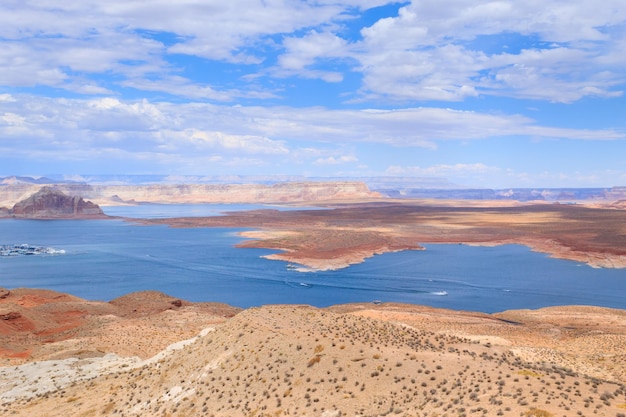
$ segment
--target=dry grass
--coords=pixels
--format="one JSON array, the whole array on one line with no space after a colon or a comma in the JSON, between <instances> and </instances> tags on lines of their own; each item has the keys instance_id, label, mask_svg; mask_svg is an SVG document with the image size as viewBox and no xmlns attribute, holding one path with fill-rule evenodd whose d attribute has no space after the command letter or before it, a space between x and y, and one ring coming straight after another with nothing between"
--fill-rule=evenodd
<instances>
[{"instance_id":1,"label":"dry grass","mask_svg":"<svg viewBox=\"0 0 626 417\"><path fill-rule=\"evenodd\" d=\"M539 378L543 375L534 371L528 370L521 370L516 372L518 375L527 376L535 378Z\"/></svg>"},{"instance_id":2,"label":"dry grass","mask_svg":"<svg viewBox=\"0 0 626 417\"><path fill-rule=\"evenodd\" d=\"M525 412L524 415L528 417L552 417L554 414L542 409L532 409L530 410Z\"/></svg>"}]
</instances>

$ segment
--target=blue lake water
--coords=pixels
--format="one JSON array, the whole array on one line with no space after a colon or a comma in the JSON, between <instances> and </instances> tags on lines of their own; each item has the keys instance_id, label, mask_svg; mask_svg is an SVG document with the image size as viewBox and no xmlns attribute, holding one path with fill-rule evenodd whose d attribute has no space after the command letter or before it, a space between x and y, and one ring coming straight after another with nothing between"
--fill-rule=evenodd
<instances>
[{"instance_id":1,"label":"blue lake water","mask_svg":"<svg viewBox=\"0 0 626 417\"><path fill-rule=\"evenodd\" d=\"M103 211L108 215L132 218L156 218L189 217L218 216L228 212L247 210L270 209L282 211L291 210L322 210L325 208L313 207L304 207L281 205L236 204L218 204L212 203L210 204L151 204L120 206L111 206L103 207Z\"/></svg>"},{"instance_id":2,"label":"blue lake water","mask_svg":"<svg viewBox=\"0 0 626 417\"><path fill-rule=\"evenodd\" d=\"M448 308L488 312L556 305L595 305L626 309L626 270L595 269L576 262L553 259L519 245L506 245L492 248L457 245L426 245L426 251L407 251L376 256L361 264L337 271L303 273L293 270L284 262L267 260L260 257L275 251L260 249L239 249L232 246L243 240L236 229L211 228L177 229L164 226L143 226L118 220L48 221L6 219L0 221L0 245L26 243L66 250L63 255L0 257L0 286L8 288L24 287L53 289L88 299L107 300L135 291L151 289L192 301L216 301L242 307L276 303L302 303L320 306L351 302L388 301L413 303Z\"/></svg>"}]
</instances>

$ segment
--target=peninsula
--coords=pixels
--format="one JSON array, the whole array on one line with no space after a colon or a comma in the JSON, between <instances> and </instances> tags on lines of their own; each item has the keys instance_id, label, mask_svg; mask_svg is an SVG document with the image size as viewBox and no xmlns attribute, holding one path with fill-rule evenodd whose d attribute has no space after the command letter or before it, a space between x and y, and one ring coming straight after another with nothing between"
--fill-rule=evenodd
<instances>
[{"instance_id":1,"label":"peninsula","mask_svg":"<svg viewBox=\"0 0 626 417\"><path fill-rule=\"evenodd\" d=\"M403 250L421 250L426 243L452 243L489 246L505 244L521 244L554 257L584 262L595 267L626 268L626 211L621 209L550 203L516 203L455 201L397 200L393 202L362 203L327 205L328 210L261 210L229 213L220 217L156 219L143 220L144 224L167 224L173 227L242 227L256 229L242 233L245 237L254 239L239 243L240 247L268 248L281 251L267 257L301 265L304 269L325 270L343 268L377 254Z\"/></svg>"}]
</instances>

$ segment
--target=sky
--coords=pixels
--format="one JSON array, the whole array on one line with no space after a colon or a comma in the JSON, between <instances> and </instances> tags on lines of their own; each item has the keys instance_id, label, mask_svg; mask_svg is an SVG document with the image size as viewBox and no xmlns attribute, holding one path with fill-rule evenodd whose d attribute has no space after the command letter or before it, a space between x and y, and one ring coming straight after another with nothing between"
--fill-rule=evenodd
<instances>
[{"instance_id":1,"label":"sky","mask_svg":"<svg viewBox=\"0 0 626 417\"><path fill-rule=\"evenodd\" d=\"M606 187L626 185L626 7L624 0L499 0L417 0L402 2L379 0L230 0L1 0L0 5L0 176L60 174L72 178L111 174L156 174L172 176L280 175L359 178L383 176L444 179L463 187Z\"/></svg>"}]
</instances>

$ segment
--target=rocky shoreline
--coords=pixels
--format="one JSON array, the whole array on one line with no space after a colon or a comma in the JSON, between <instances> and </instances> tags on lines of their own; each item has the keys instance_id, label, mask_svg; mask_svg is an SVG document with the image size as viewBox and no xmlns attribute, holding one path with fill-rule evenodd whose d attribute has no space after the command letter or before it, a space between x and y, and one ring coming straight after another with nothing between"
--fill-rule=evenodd
<instances>
[{"instance_id":1,"label":"rocky shoreline","mask_svg":"<svg viewBox=\"0 0 626 417\"><path fill-rule=\"evenodd\" d=\"M252 239L237 246L275 249L281 252L265 257L300 265L301 270L332 270L344 268L378 254L407 250L422 250L422 244L435 243L453 243L489 246L512 243L525 245L536 251L547 253L552 257L578 261L600 268L626 268L626 235L614 225L626 224L626 211L609 207L594 207L554 204L485 202L394 201L377 200L362 184L347 183L343 184L293 184L275 185L268 189L256 187L242 187L249 192L258 192L257 201L275 201L279 195L287 201L306 201L323 204L329 210L297 210L289 211L265 210L229 213L224 216L198 218L126 219L147 224L167 224L174 227L245 227L255 229L241 234ZM68 196L58 188L43 187L34 194L0 213L0 217L40 219L85 219L108 218L97 205L78 196ZM331 202L336 198L364 198L366 195L375 199L369 202ZM232 187L223 186L210 188L221 195L229 194Z\"/></svg>"},{"instance_id":2,"label":"rocky shoreline","mask_svg":"<svg viewBox=\"0 0 626 417\"><path fill-rule=\"evenodd\" d=\"M626 224L626 211L575 206L536 204L509 206L430 206L415 202L376 204L353 204L339 206L331 210L308 210L282 212L269 210L229 213L225 216L202 218L177 218L140 220L145 224L166 224L173 227L233 227L254 229L241 234L250 239L240 243L237 247L273 249L281 252L266 257L295 264L315 270L340 269L359 262L376 254L406 250L422 250L422 244L442 243L487 246L510 244L521 244L554 257L585 263L595 267L610 268L626 268L626 236L615 224Z\"/></svg>"}]
</instances>

